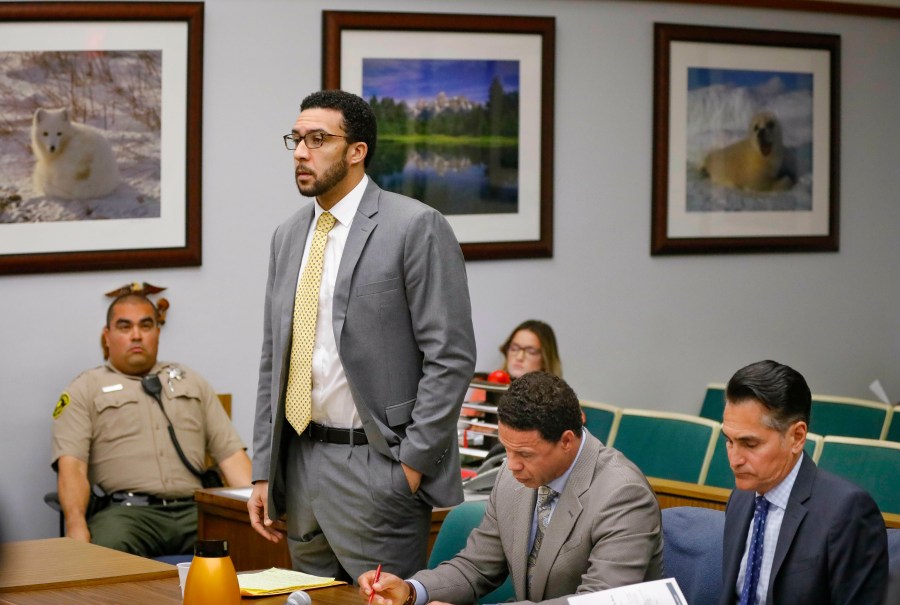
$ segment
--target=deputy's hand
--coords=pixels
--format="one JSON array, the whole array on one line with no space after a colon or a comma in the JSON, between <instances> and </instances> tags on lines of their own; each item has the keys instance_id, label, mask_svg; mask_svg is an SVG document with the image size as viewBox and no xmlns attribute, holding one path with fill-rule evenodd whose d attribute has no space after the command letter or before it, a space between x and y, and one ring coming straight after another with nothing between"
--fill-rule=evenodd
<instances>
[{"instance_id":1,"label":"deputy's hand","mask_svg":"<svg viewBox=\"0 0 900 605\"><path fill-rule=\"evenodd\" d=\"M282 539L282 533L271 527L273 522L268 515L268 506L267 502L268 492L268 481L259 481L254 484L249 500L247 504L251 525L254 530L269 541L276 543Z\"/></svg>"},{"instance_id":2,"label":"deputy's hand","mask_svg":"<svg viewBox=\"0 0 900 605\"><path fill-rule=\"evenodd\" d=\"M372 605L399 605L404 603L410 592L408 584L402 579L394 575L382 571L377 582L373 583L375 576L375 570L369 570L358 577L359 594L368 600L371 592L376 592L372 601Z\"/></svg>"},{"instance_id":3,"label":"deputy's hand","mask_svg":"<svg viewBox=\"0 0 900 605\"><path fill-rule=\"evenodd\" d=\"M73 539L90 543L91 534L86 522L80 523L73 523L71 524L67 522L66 527L66 536Z\"/></svg>"},{"instance_id":4,"label":"deputy's hand","mask_svg":"<svg viewBox=\"0 0 900 605\"><path fill-rule=\"evenodd\" d=\"M415 494L419 489L421 481L422 473L412 468L401 462L401 465L407 480L411 493Z\"/></svg>"}]
</instances>

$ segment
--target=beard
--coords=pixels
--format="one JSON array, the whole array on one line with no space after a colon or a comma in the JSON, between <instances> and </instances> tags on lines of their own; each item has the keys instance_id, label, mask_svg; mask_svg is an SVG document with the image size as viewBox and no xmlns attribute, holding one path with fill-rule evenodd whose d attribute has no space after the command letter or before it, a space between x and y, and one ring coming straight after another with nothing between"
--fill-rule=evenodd
<instances>
[{"instance_id":1,"label":"beard","mask_svg":"<svg viewBox=\"0 0 900 605\"><path fill-rule=\"evenodd\" d=\"M298 189L301 194L306 197L317 197L327 192L333 188L346 177L349 171L349 164L346 159L346 157L342 157L340 161L334 164L325 171L321 178L316 177L310 185L304 186L297 182Z\"/></svg>"}]
</instances>

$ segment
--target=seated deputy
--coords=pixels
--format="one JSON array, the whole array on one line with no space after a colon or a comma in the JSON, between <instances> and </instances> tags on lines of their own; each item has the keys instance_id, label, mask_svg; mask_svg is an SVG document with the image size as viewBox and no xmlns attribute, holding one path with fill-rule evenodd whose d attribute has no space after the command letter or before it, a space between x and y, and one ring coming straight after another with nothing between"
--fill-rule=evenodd
<instances>
[{"instance_id":1,"label":"seated deputy","mask_svg":"<svg viewBox=\"0 0 900 605\"><path fill-rule=\"evenodd\" d=\"M157 307L142 294L129 293L118 297L110 304L102 337L109 354L108 364L83 372L64 391L53 413L52 466L58 473L58 494L68 537L144 556L190 553L196 539L197 512L192 493L203 486L197 473L203 473L207 452L218 465L228 485L242 486L251 484L251 464L238 435L209 383L190 368L174 363L156 362L160 329ZM109 497L109 505L87 518L90 495L98 485ZM142 387L142 378L159 376L160 402ZM182 461L169 434L169 419L181 449L193 471Z\"/></svg>"},{"instance_id":2,"label":"seated deputy","mask_svg":"<svg viewBox=\"0 0 900 605\"><path fill-rule=\"evenodd\" d=\"M359 576L360 593L366 597L375 590L374 605L420 605L432 601L469 605L500 586L511 574L516 600L566 605L568 596L661 578L662 566L661 518L656 497L642 473L618 451L603 444L583 428L578 396L560 377L536 370L513 381L498 403L499 438L509 455L497 478L480 526L473 530L463 551L431 570L418 571L408 582L385 571L375 583L373 570Z\"/></svg>"},{"instance_id":3,"label":"seated deputy","mask_svg":"<svg viewBox=\"0 0 900 605\"><path fill-rule=\"evenodd\" d=\"M789 367L769 360L752 364L737 371L727 385L722 431L736 484L726 507L723 548L723 588L720 605L879 605L882 601L887 581L888 561L885 522L869 493L846 480L818 468L804 451L811 406L811 393L803 376Z\"/></svg>"}]
</instances>

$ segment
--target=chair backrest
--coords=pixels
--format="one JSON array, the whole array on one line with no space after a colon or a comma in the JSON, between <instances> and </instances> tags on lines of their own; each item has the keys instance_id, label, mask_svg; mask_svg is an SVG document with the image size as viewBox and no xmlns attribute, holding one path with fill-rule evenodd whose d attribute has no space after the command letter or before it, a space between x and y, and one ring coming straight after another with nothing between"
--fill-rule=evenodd
<instances>
[{"instance_id":1,"label":"chair backrest","mask_svg":"<svg viewBox=\"0 0 900 605\"><path fill-rule=\"evenodd\" d=\"M622 412L615 438L615 447L639 467L645 475L658 478L697 483L704 481L721 425L715 421L685 414L625 408Z\"/></svg>"},{"instance_id":2,"label":"chair backrest","mask_svg":"<svg viewBox=\"0 0 900 605\"><path fill-rule=\"evenodd\" d=\"M585 415L585 426L592 435L608 446L612 445L618 425L621 414L621 409L616 406L605 403L584 400L580 400L581 407Z\"/></svg>"},{"instance_id":3,"label":"chair backrest","mask_svg":"<svg viewBox=\"0 0 900 605\"><path fill-rule=\"evenodd\" d=\"M434 543L428 562L428 568L432 569L444 561L451 559L463 549L472 530L481 524L488 500L484 500L466 501L450 510L443 522ZM500 603L510 600L514 597L514 590L512 584L511 577L508 576L504 583L494 591L482 597L478 601L483 604Z\"/></svg>"},{"instance_id":4,"label":"chair backrest","mask_svg":"<svg viewBox=\"0 0 900 605\"><path fill-rule=\"evenodd\" d=\"M841 476L853 482L869 492L878 505L882 513L900 514L900 443L879 440L834 436L826 436L817 463L820 468Z\"/></svg>"},{"instance_id":5,"label":"chair backrest","mask_svg":"<svg viewBox=\"0 0 900 605\"><path fill-rule=\"evenodd\" d=\"M900 405L896 405L892 410L891 418L889 420L889 426L885 436L885 439L896 442L900 442Z\"/></svg>"},{"instance_id":6,"label":"chair backrest","mask_svg":"<svg viewBox=\"0 0 900 605\"><path fill-rule=\"evenodd\" d=\"M692 507L673 507L662 510L662 525L664 537L663 566L666 577L675 577L689 605L716 605L719 601L722 579L722 548L725 516L724 511L706 508Z\"/></svg>"},{"instance_id":7,"label":"chair backrest","mask_svg":"<svg viewBox=\"0 0 900 605\"><path fill-rule=\"evenodd\" d=\"M231 418L232 416L232 395L229 393L218 393L217 396L220 402L228 417Z\"/></svg>"},{"instance_id":8,"label":"chair backrest","mask_svg":"<svg viewBox=\"0 0 900 605\"><path fill-rule=\"evenodd\" d=\"M711 486L731 489L735 487L734 476L729 464L724 434L720 434L714 450L704 484ZM804 447L805 452L815 461L819 454L823 441L823 436L807 432L807 438Z\"/></svg>"},{"instance_id":9,"label":"chair backrest","mask_svg":"<svg viewBox=\"0 0 900 605\"><path fill-rule=\"evenodd\" d=\"M872 439L883 439L890 423L891 408L880 402L844 397L838 397L813 394L809 431L826 436L834 435Z\"/></svg>"},{"instance_id":10,"label":"chair backrest","mask_svg":"<svg viewBox=\"0 0 900 605\"><path fill-rule=\"evenodd\" d=\"M722 383L711 383L707 385L705 396L700 411L700 417L706 418L720 422L722 421L725 404L725 393L726 385Z\"/></svg>"}]
</instances>

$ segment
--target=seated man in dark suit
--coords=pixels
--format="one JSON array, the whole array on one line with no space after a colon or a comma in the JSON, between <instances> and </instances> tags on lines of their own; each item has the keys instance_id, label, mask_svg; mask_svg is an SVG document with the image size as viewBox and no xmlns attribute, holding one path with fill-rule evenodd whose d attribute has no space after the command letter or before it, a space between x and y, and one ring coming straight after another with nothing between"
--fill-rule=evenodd
<instances>
[{"instance_id":1,"label":"seated man in dark suit","mask_svg":"<svg viewBox=\"0 0 900 605\"><path fill-rule=\"evenodd\" d=\"M720 605L809 605L846 604L875 605L881 603L886 584L888 566L885 523L872 496L852 483L819 469L803 451L811 407L811 394L804 377L790 367L771 361L759 361L738 371L728 383L722 431L727 441L727 453L737 483L726 508L723 551L723 589Z\"/></svg>"},{"instance_id":2,"label":"seated man in dark suit","mask_svg":"<svg viewBox=\"0 0 900 605\"><path fill-rule=\"evenodd\" d=\"M660 511L654 494L642 473L617 450L607 447L583 428L579 400L562 378L540 371L525 374L513 382L498 404L499 437L508 455L492 490L481 525L471 532L465 548L457 556L434 569L417 572L409 582L385 572L376 583L373 570L359 576L360 591L364 596L376 590L375 605L421 605L432 600L468 605L499 587L510 574L517 601L543 601L565 605L568 596L657 579L661 577L662 547Z\"/></svg>"}]
</instances>

